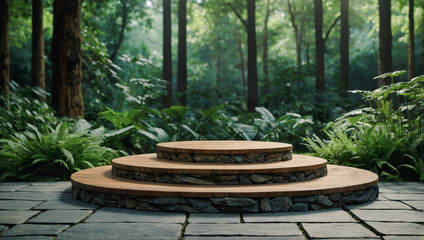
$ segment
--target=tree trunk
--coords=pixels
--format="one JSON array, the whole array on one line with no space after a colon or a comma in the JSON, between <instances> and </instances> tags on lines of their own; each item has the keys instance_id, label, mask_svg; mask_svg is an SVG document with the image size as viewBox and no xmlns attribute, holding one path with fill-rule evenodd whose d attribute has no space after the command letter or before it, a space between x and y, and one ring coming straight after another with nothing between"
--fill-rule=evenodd
<instances>
[{"instance_id":1,"label":"tree trunk","mask_svg":"<svg viewBox=\"0 0 424 240\"><path fill-rule=\"evenodd\" d=\"M121 28L117 44L113 52L110 57L110 58L113 62L114 60L115 59L119 49L124 39L124 32L127 24L128 14L128 8L129 8L128 4L128 0L121 0L122 8L122 19Z\"/></svg>"},{"instance_id":2,"label":"tree trunk","mask_svg":"<svg viewBox=\"0 0 424 240\"><path fill-rule=\"evenodd\" d=\"M255 13L255 0L248 0L247 11L248 9L248 21L247 25L248 45L248 105L248 112L254 112L256 107L258 106L258 88L257 77L258 79L257 72L257 48L256 44Z\"/></svg>"},{"instance_id":3,"label":"tree trunk","mask_svg":"<svg viewBox=\"0 0 424 240\"><path fill-rule=\"evenodd\" d=\"M341 88L342 92L340 96L348 98L348 94L347 92L349 88L349 0L341 0L341 21L340 44L340 72Z\"/></svg>"},{"instance_id":4,"label":"tree trunk","mask_svg":"<svg viewBox=\"0 0 424 240\"><path fill-rule=\"evenodd\" d=\"M179 100L180 105L186 106L187 75L187 63L186 32L186 0L179 0L178 21L179 34L178 35L178 79L177 90L180 95Z\"/></svg>"},{"instance_id":5,"label":"tree trunk","mask_svg":"<svg viewBox=\"0 0 424 240\"><path fill-rule=\"evenodd\" d=\"M237 34L236 40L237 38L237 48L239 53L240 61L241 76L242 84L242 93L243 99L246 99L246 86L245 69L245 62L243 54L241 40L239 36Z\"/></svg>"},{"instance_id":6,"label":"tree trunk","mask_svg":"<svg viewBox=\"0 0 424 240\"><path fill-rule=\"evenodd\" d=\"M45 73L44 50L44 42L43 19L43 0L33 0L32 3L33 8L32 11L32 66L31 71L32 87L39 87L45 90ZM36 94L33 94L33 97L39 99L37 100L46 101L46 99L44 96L40 96Z\"/></svg>"},{"instance_id":7,"label":"tree trunk","mask_svg":"<svg viewBox=\"0 0 424 240\"><path fill-rule=\"evenodd\" d=\"M268 95L269 93L269 81L268 62L268 22L270 11L270 0L267 0L266 15L265 14L264 27L262 41L262 68L264 75L264 82L263 80L264 86L264 95Z\"/></svg>"},{"instance_id":8,"label":"tree trunk","mask_svg":"<svg viewBox=\"0 0 424 240\"><path fill-rule=\"evenodd\" d=\"M322 36L323 22L323 17L322 0L314 0L314 7L315 29L315 44L316 58L315 62L316 66L316 83L315 87L318 92L325 92L325 80L324 57L324 40Z\"/></svg>"},{"instance_id":9,"label":"tree trunk","mask_svg":"<svg viewBox=\"0 0 424 240\"><path fill-rule=\"evenodd\" d=\"M219 87L221 83L222 79L221 78L221 68L220 53L220 49L218 49L217 54L215 57L216 63L216 86Z\"/></svg>"},{"instance_id":10,"label":"tree trunk","mask_svg":"<svg viewBox=\"0 0 424 240\"><path fill-rule=\"evenodd\" d=\"M295 20L295 13L292 8L290 1L291 0L287 0L288 7L290 16L291 23L294 30L295 41L296 45L297 63L298 68L300 68L302 63L301 56L301 41L298 27Z\"/></svg>"},{"instance_id":11,"label":"tree trunk","mask_svg":"<svg viewBox=\"0 0 424 240\"><path fill-rule=\"evenodd\" d=\"M422 32L421 37L421 44L422 48L421 57L422 62L424 62L424 31L420 31ZM424 16L422 16L422 26L424 26ZM424 1L422 4L422 8L424 8Z\"/></svg>"},{"instance_id":12,"label":"tree trunk","mask_svg":"<svg viewBox=\"0 0 424 240\"><path fill-rule=\"evenodd\" d=\"M309 68L311 63L310 56L310 43L308 39L306 42L306 64L309 70Z\"/></svg>"},{"instance_id":13,"label":"tree trunk","mask_svg":"<svg viewBox=\"0 0 424 240\"><path fill-rule=\"evenodd\" d=\"M54 7L53 33L52 44L52 67L53 71L52 78L52 105L60 117L69 117L73 118L81 116L84 117L84 104L81 89L81 82L82 76L81 67L82 63L81 48L80 22L81 10L81 0L54 0Z\"/></svg>"},{"instance_id":14,"label":"tree trunk","mask_svg":"<svg viewBox=\"0 0 424 240\"><path fill-rule=\"evenodd\" d=\"M414 34L414 0L409 0L409 49L408 54L409 58L408 59L409 64L408 68L409 72L409 79L411 79L415 77L415 55L414 51L415 47Z\"/></svg>"},{"instance_id":15,"label":"tree trunk","mask_svg":"<svg viewBox=\"0 0 424 240\"><path fill-rule=\"evenodd\" d=\"M9 10L10 6L9 4L9 0L2 0L0 3L0 61L0 91L7 95L9 94L10 64L9 41L9 21L10 15Z\"/></svg>"},{"instance_id":16,"label":"tree trunk","mask_svg":"<svg viewBox=\"0 0 424 240\"><path fill-rule=\"evenodd\" d=\"M165 97L164 95L163 102L163 107L168 108L172 106L172 58L171 37L172 33L171 26L171 5L170 0L163 0L163 57L163 70L162 68L163 79L168 82L167 89L167 93Z\"/></svg>"},{"instance_id":17,"label":"tree trunk","mask_svg":"<svg viewBox=\"0 0 424 240\"><path fill-rule=\"evenodd\" d=\"M391 21L391 0L378 0L379 6L379 34L378 69L378 73L383 74L392 71L392 44ZM391 79L388 77L384 79L379 79L379 86L386 85L390 84Z\"/></svg>"}]
</instances>

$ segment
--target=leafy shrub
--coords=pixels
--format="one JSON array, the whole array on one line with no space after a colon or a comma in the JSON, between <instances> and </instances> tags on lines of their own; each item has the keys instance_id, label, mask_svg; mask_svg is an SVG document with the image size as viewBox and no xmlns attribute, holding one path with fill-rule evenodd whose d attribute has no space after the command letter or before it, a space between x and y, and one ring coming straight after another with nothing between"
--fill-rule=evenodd
<instances>
[{"instance_id":1,"label":"leafy shrub","mask_svg":"<svg viewBox=\"0 0 424 240\"><path fill-rule=\"evenodd\" d=\"M424 90L423 86L424 75L407 82L401 82L382 87L372 91L352 91L361 94L368 103L369 107L354 110L343 115L329 124L325 132L328 138L327 140L321 139L315 135L311 138L306 138L308 148L316 155L327 159L332 163L364 168L376 172L384 180L392 180L396 181L405 180L424 180L424 170L423 166L424 152ZM400 75L406 71L399 71L382 75L375 78L394 77Z\"/></svg>"},{"instance_id":2,"label":"leafy shrub","mask_svg":"<svg viewBox=\"0 0 424 240\"><path fill-rule=\"evenodd\" d=\"M26 123L30 123L39 129L43 129L47 126L54 126L57 122L54 112L46 103L27 96L33 93L44 96L48 94L40 88L22 88L12 81L11 86L12 90L7 98L5 95L0 95L0 139L7 138L16 132L22 132L30 129Z\"/></svg>"},{"instance_id":3,"label":"leafy shrub","mask_svg":"<svg viewBox=\"0 0 424 240\"><path fill-rule=\"evenodd\" d=\"M110 164L111 160L124 153L102 146L104 136L102 128L92 130L90 124L86 121L81 119L73 125L63 121L54 128L46 125L46 129L40 129L33 125L26 124L31 130L13 133L10 139L1 139L0 144L1 148L0 153L0 181L21 180L19 181L50 180L68 180L71 174L82 169Z\"/></svg>"}]
</instances>

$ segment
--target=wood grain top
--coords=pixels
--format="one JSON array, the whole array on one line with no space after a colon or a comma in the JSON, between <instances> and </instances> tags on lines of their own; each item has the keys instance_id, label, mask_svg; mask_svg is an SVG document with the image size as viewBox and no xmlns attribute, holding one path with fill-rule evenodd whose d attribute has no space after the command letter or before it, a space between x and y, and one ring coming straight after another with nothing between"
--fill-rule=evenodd
<instances>
[{"instance_id":1,"label":"wood grain top","mask_svg":"<svg viewBox=\"0 0 424 240\"><path fill-rule=\"evenodd\" d=\"M202 174L206 175L213 174L244 174L267 173L284 173L300 171L313 170L320 168L325 167L328 162L324 159L310 156L293 154L293 160L285 161L265 163L231 164L198 163L170 161L156 158L156 154L146 154L126 156L115 159L111 162L113 167L125 170L141 172L158 173L196 174Z\"/></svg>"},{"instance_id":2,"label":"wood grain top","mask_svg":"<svg viewBox=\"0 0 424 240\"><path fill-rule=\"evenodd\" d=\"M263 185L209 185L205 186L193 185L171 184L140 182L141 181L122 179L111 175L111 166L100 167L83 170L73 174L71 177L72 184L77 187L90 191L123 195L156 197L160 196L167 197L190 197L199 198L222 197L249 197L253 198L276 197L282 196L295 197L308 196L360 190L371 187L378 184L378 176L370 171L349 167L328 165L328 175L311 181L269 184Z\"/></svg>"},{"instance_id":3,"label":"wood grain top","mask_svg":"<svg viewBox=\"0 0 424 240\"><path fill-rule=\"evenodd\" d=\"M260 153L281 152L290 151L294 148L291 144L275 142L249 141L182 141L178 142L174 142L158 143L156 146L157 151L162 151L171 153L212 154L239 154Z\"/></svg>"}]
</instances>

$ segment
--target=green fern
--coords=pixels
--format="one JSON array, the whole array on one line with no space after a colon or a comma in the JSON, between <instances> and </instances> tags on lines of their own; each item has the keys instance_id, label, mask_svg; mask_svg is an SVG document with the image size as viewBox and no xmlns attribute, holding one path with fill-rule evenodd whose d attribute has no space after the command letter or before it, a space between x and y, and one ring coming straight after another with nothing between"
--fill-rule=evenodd
<instances>
[{"instance_id":1,"label":"green fern","mask_svg":"<svg viewBox=\"0 0 424 240\"><path fill-rule=\"evenodd\" d=\"M354 110L341 116L328 126L325 132L328 140L321 139L315 135L305 139L306 145L314 155L328 159L330 163L359 167L376 172L382 180L396 181L407 180L424 181L423 157L424 147L424 121L424 106L423 89L424 75L407 82L402 82L382 87L373 91L352 91L362 94L365 100L370 102L370 107ZM393 77L403 73L403 71L399 71L383 75ZM399 107L395 107L394 100L398 103Z\"/></svg>"},{"instance_id":2,"label":"green fern","mask_svg":"<svg viewBox=\"0 0 424 240\"><path fill-rule=\"evenodd\" d=\"M0 152L0 170L1 176L0 181L11 180L16 180L27 181L48 179L61 180L67 180L72 173L82 169L110 164L111 160L119 156L121 152L102 146L103 140L101 136L91 134L88 124L85 120L79 120L72 129L67 122L61 122L54 128L49 127L45 132L40 131L37 127L31 125L27 126L32 130L21 133L16 133L8 139L0 141L3 146Z\"/></svg>"}]
</instances>

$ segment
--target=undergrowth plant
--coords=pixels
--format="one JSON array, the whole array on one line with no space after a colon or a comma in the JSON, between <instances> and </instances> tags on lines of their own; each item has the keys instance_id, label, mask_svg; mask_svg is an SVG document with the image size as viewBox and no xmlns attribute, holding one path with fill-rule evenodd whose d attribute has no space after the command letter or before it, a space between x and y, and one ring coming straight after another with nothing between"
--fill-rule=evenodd
<instances>
[{"instance_id":1,"label":"undergrowth plant","mask_svg":"<svg viewBox=\"0 0 424 240\"><path fill-rule=\"evenodd\" d=\"M373 91L367 91L357 90L352 92L361 94L365 101L369 102L369 107L354 110L342 115L333 122L329 123L325 131L327 139L321 139L315 135L310 138L306 138L307 146L315 155L328 159L331 163L358 167L371 170L377 173L381 179L393 181L412 180L424 181L424 169L423 165L424 153L424 76L420 76L406 82L393 83L393 79L406 71L398 71L381 75L375 78L385 78L389 76L392 80L392 84L381 87Z\"/></svg>"},{"instance_id":2,"label":"undergrowth plant","mask_svg":"<svg viewBox=\"0 0 424 240\"><path fill-rule=\"evenodd\" d=\"M23 132L16 132L8 139L1 139L0 144L1 148L0 153L0 181L10 181L65 180L69 180L70 175L75 172L82 169L110 164L111 160L126 153L102 146L105 137L103 128L96 129L92 129L89 123L82 119L72 125L62 121L54 128L47 126L46 129L40 129L33 125L27 124L31 130Z\"/></svg>"},{"instance_id":3,"label":"undergrowth plant","mask_svg":"<svg viewBox=\"0 0 424 240\"><path fill-rule=\"evenodd\" d=\"M25 88L21 87L15 82L11 80L11 90L12 90L8 96L4 95L0 95L0 139L7 138L16 132L23 132L30 129L26 123L30 123L40 129L57 124L57 120L52 109L44 102L27 96L35 93L45 97L49 94L40 88Z\"/></svg>"}]
</instances>

